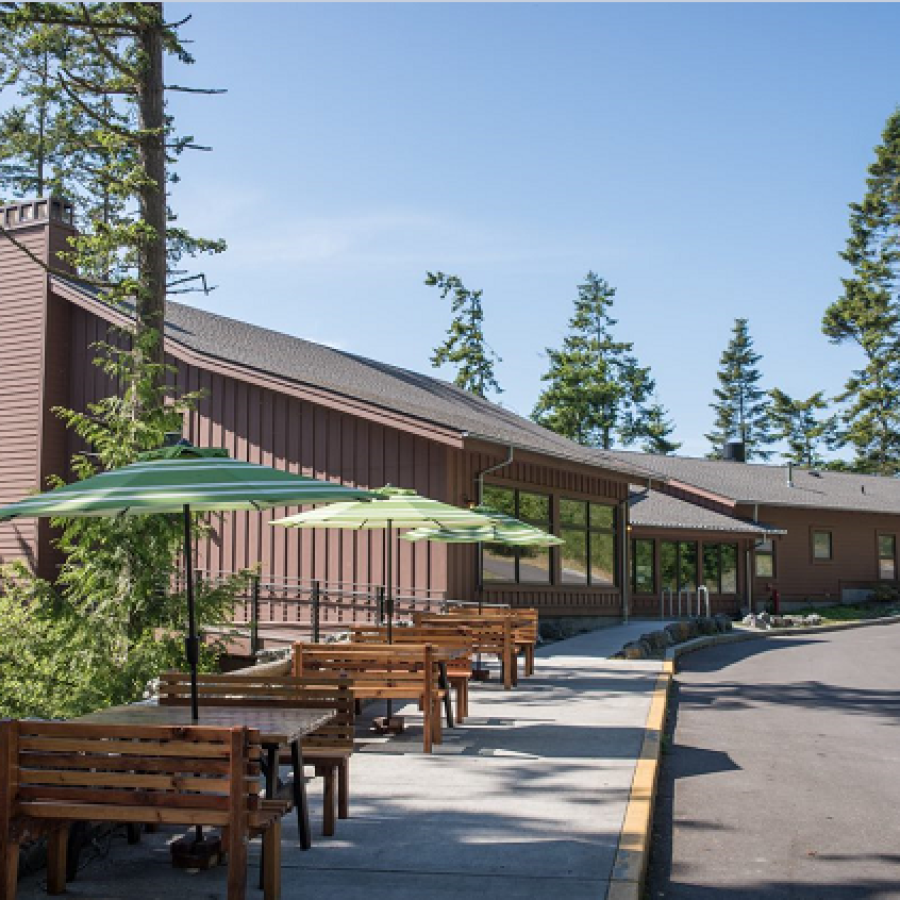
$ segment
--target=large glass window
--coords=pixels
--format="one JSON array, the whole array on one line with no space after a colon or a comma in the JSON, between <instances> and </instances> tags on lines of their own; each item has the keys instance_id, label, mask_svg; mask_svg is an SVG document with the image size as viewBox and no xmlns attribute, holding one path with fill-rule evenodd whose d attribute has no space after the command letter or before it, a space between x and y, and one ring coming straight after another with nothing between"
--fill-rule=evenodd
<instances>
[{"instance_id":1,"label":"large glass window","mask_svg":"<svg viewBox=\"0 0 900 900\"><path fill-rule=\"evenodd\" d=\"M676 592L684 589L695 590L697 586L698 551L696 542L683 542L661 541L660 546L660 565L661 587L669 589Z\"/></svg>"},{"instance_id":2,"label":"large glass window","mask_svg":"<svg viewBox=\"0 0 900 900\"><path fill-rule=\"evenodd\" d=\"M833 557L832 532L825 530L812 530L812 552L814 561L830 561Z\"/></svg>"},{"instance_id":3,"label":"large glass window","mask_svg":"<svg viewBox=\"0 0 900 900\"><path fill-rule=\"evenodd\" d=\"M703 549L703 572L704 584L710 593L721 594L732 594L737 592L737 546L733 544L704 544Z\"/></svg>"},{"instance_id":4,"label":"large glass window","mask_svg":"<svg viewBox=\"0 0 900 900\"><path fill-rule=\"evenodd\" d=\"M616 574L616 511L614 507L566 498L560 498L560 536L565 543L561 546L561 582L568 584L616 585L617 581Z\"/></svg>"},{"instance_id":5,"label":"large glass window","mask_svg":"<svg viewBox=\"0 0 900 900\"><path fill-rule=\"evenodd\" d=\"M549 584L551 579L551 556L548 548L513 548L497 544L483 544L483 578L485 582L505 582ZM486 504L546 531L551 531L551 515L550 496L492 485L485 485L483 497Z\"/></svg>"},{"instance_id":6,"label":"large glass window","mask_svg":"<svg viewBox=\"0 0 900 900\"><path fill-rule=\"evenodd\" d=\"M884 580L896 580L896 536L892 534L880 534L878 537L878 559L879 579Z\"/></svg>"},{"instance_id":7,"label":"large glass window","mask_svg":"<svg viewBox=\"0 0 900 900\"><path fill-rule=\"evenodd\" d=\"M632 539L631 544L631 591L635 594L652 594L656 593L655 582L655 562L654 558L655 542L649 539Z\"/></svg>"}]
</instances>

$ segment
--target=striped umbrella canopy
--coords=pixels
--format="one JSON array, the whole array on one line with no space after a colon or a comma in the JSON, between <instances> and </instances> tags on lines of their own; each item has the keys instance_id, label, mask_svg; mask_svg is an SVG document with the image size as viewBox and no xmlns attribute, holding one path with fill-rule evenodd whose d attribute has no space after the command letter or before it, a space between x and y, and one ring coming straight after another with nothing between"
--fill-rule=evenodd
<instances>
[{"instance_id":1,"label":"striped umbrella canopy","mask_svg":"<svg viewBox=\"0 0 900 900\"><path fill-rule=\"evenodd\" d=\"M19 517L85 517L176 513L183 515L185 580L188 606L188 633L186 653L192 676L192 714L195 722L198 718L196 682L199 644L196 631L191 543L191 513L206 511L256 510L278 506L302 505L349 499L363 499L372 495L368 492L229 458L226 450L218 448L197 448L181 441L174 446L146 453L135 463L33 496L0 509L0 522Z\"/></svg>"},{"instance_id":2,"label":"striped umbrella canopy","mask_svg":"<svg viewBox=\"0 0 900 900\"><path fill-rule=\"evenodd\" d=\"M462 526L445 528L432 526L419 527L401 536L405 540L413 542L424 540L431 540L448 543L492 543L515 546L532 546L547 547L562 544L562 539L486 505L473 506L472 511L486 516L491 520L491 525L486 527Z\"/></svg>"},{"instance_id":3,"label":"striped umbrella canopy","mask_svg":"<svg viewBox=\"0 0 900 900\"><path fill-rule=\"evenodd\" d=\"M483 514L447 504L422 496L415 491L388 486L372 491L372 502L362 503L358 502L338 503L274 521L270 524L301 528L386 529L385 552L385 601L388 629L388 641L392 639L393 602L392 547L392 528L414 528L424 525L441 528L468 527L490 527L491 521Z\"/></svg>"}]
</instances>

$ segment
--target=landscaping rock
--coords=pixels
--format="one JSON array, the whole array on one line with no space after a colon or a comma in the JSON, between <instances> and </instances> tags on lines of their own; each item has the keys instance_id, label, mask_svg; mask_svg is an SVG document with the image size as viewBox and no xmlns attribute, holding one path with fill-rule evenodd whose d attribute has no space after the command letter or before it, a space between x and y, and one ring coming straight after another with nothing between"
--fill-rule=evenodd
<instances>
[{"instance_id":1,"label":"landscaping rock","mask_svg":"<svg viewBox=\"0 0 900 900\"><path fill-rule=\"evenodd\" d=\"M714 618L717 628L720 633L725 633L733 631L733 624L731 618L725 614L717 614Z\"/></svg>"},{"instance_id":2,"label":"landscaping rock","mask_svg":"<svg viewBox=\"0 0 900 900\"><path fill-rule=\"evenodd\" d=\"M701 617L696 620L696 624L701 635L713 635L718 633L718 628L715 620L711 617Z\"/></svg>"},{"instance_id":3,"label":"landscaping rock","mask_svg":"<svg viewBox=\"0 0 900 900\"><path fill-rule=\"evenodd\" d=\"M636 641L626 644L622 651L625 659L646 659L649 655L649 647L644 641Z\"/></svg>"},{"instance_id":4,"label":"landscaping rock","mask_svg":"<svg viewBox=\"0 0 900 900\"><path fill-rule=\"evenodd\" d=\"M670 634L663 630L659 630L641 636L640 640L648 643L652 650L656 651L663 650L670 646L673 642Z\"/></svg>"},{"instance_id":5,"label":"landscaping rock","mask_svg":"<svg viewBox=\"0 0 900 900\"><path fill-rule=\"evenodd\" d=\"M822 624L822 619L820 615L814 613L806 616L803 620L803 624L806 626L817 626Z\"/></svg>"}]
</instances>

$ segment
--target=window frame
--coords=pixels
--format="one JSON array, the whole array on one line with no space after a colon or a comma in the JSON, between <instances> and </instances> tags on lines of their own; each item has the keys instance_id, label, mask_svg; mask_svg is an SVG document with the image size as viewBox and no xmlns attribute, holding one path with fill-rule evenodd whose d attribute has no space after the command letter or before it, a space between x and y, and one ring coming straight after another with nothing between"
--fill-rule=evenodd
<instances>
[{"instance_id":1,"label":"window frame","mask_svg":"<svg viewBox=\"0 0 900 900\"><path fill-rule=\"evenodd\" d=\"M696 592L699 586L699 578L701 570L701 542L697 540L661 540L660 545L659 585L661 590L673 590L677 594L684 590L690 590ZM674 590L667 585L663 586L662 555L662 546L667 543L675 546L676 550L675 554L676 584ZM682 561L682 548L692 545L695 549L694 564L694 585L691 589L681 583Z\"/></svg>"},{"instance_id":2,"label":"window frame","mask_svg":"<svg viewBox=\"0 0 900 900\"><path fill-rule=\"evenodd\" d=\"M886 532L876 531L876 555L877 577L879 581L888 582L896 582L898 569L897 564L897 553L898 545L896 532ZM882 538L891 538L893 545L893 553L891 557L882 555L881 546L881 542ZM882 573L882 561L891 559L893 575L890 577L885 577Z\"/></svg>"},{"instance_id":3,"label":"window frame","mask_svg":"<svg viewBox=\"0 0 900 900\"><path fill-rule=\"evenodd\" d=\"M619 559L619 509L615 503L601 503L595 500L569 496L559 493L558 498L558 527L553 533L564 539L564 532L573 532L584 536L585 545L585 580L569 581L564 579L560 566L558 585L574 586L581 585L588 588L607 589L618 589L621 581ZM612 536L612 582L594 582L592 570L592 539L594 535ZM562 502L584 505L584 525L564 523L562 512ZM611 526L593 525L591 512L593 506L599 506L612 512Z\"/></svg>"},{"instance_id":4,"label":"window frame","mask_svg":"<svg viewBox=\"0 0 900 900\"><path fill-rule=\"evenodd\" d=\"M810 558L813 565L828 565L833 563L835 558L834 547L834 534L833 529L819 526L810 527L809 538L810 542L809 546ZM829 557L819 557L816 553L816 536L823 534L828 535Z\"/></svg>"},{"instance_id":5,"label":"window frame","mask_svg":"<svg viewBox=\"0 0 900 900\"><path fill-rule=\"evenodd\" d=\"M717 542L706 542L702 543L701 556L703 560L702 570L703 576L703 584L711 594L722 596L736 596L740 594L738 582L738 571L739 549L737 542L719 541ZM723 578L723 547L729 547L734 550L735 558L735 590L726 592L722 590ZM705 562L705 553L707 549L715 548L717 569L716 590L711 590L707 585L707 572Z\"/></svg>"},{"instance_id":6,"label":"window frame","mask_svg":"<svg viewBox=\"0 0 900 900\"><path fill-rule=\"evenodd\" d=\"M553 534L554 500L552 493L510 485L489 483L484 485L485 489L507 491L513 493L513 515L520 520ZM481 556L480 562L482 583L485 587L515 585L527 587L551 587L556 585L554 548L539 548L548 555L547 581L521 580L521 555L524 548L516 548L512 557L514 576L513 580L488 579L484 578L484 550L491 545L480 544ZM547 521L542 521L521 515L520 494L540 496L547 500Z\"/></svg>"},{"instance_id":7,"label":"window frame","mask_svg":"<svg viewBox=\"0 0 900 900\"><path fill-rule=\"evenodd\" d=\"M629 584L630 592L634 595L638 594L647 595L647 591L637 590L637 577L636 573L637 563L637 555L635 551L635 546L638 542L649 544L651 548L650 556L651 564L651 587L649 594L653 596L657 595L658 575L658 570L656 552L656 538L641 538L631 537L629 551Z\"/></svg>"},{"instance_id":8,"label":"window frame","mask_svg":"<svg viewBox=\"0 0 900 900\"><path fill-rule=\"evenodd\" d=\"M776 579L778 562L777 564L776 544L774 539L770 539L760 542L768 545L768 549L763 549L754 545L753 552L753 577L757 579ZM768 558L771 563L771 572L768 574L759 573L758 563L760 558Z\"/></svg>"}]
</instances>

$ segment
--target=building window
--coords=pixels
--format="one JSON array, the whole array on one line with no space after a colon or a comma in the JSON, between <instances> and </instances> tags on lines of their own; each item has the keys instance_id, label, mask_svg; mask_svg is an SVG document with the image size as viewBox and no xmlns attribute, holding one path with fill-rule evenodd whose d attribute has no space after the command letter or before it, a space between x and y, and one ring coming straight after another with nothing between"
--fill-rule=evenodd
<instances>
[{"instance_id":1,"label":"building window","mask_svg":"<svg viewBox=\"0 0 900 900\"><path fill-rule=\"evenodd\" d=\"M755 574L757 578L772 578L775 574L775 558L774 545L771 540L766 540L758 543L755 548Z\"/></svg>"},{"instance_id":2,"label":"building window","mask_svg":"<svg viewBox=\"0 0 900 900\"><path fill-rule=\"evenodd\" d=\"M711 594L737 594L737 544L704 544L703 549L703 567L704 585Z\"/></svg>"},{"instance_id":3,"label":"building window","mask_svg":"<svg viewBox=\"0 0 900 900\"><path fill-rule=\"evenodd\" d=\"M880 534L878 537L878 563L879 579L884 580L896 580L896 536L892 534Z\"/></svg>"},{"instance_id":4,"label":"building window","mask_svg":"<svg viewBox=\"0 0 900 900\"><path fill-rule=\"evenodd\" d=\"M616 511L615 507L567 498L560 498L560 536L564 542L560 549L561 555L561 582L567 584L588 584L596 586L613 586L617 584L616 571Z\"/></svg>"},{"instance_id":5,"label":"building window","mask_svg":"<svg viewBox=\"0 0 900 900\"><path fill-rule=\"evenodd\" d=\"M550 584L551 554L548 548L514 548L497 544L483 544L483 579L485 583L493 582ZM546 531L551 531L550 496L491 485L485 485L483 495L485 504Z\"/></svg>"},{"instance_id":6,"label":"building window","mask_svg":"<svg viewBox=\"0 0 900 900\"><path fill-rule=\"evenodd\" d=\"M661 541L660 546L660 564L661 586L676 592L683 590L695 590L697 586L698 551L696 542L681 542Z\"/></svg>"},{"instance_id":7,"label":"building window","mask_svg":"<svg viewBox=\"0 0 900 900\"><path fill-rule=\"evenodd\" d=\"M814 561L830 561L833 557L832 532L824 530L812 530L812 553Z\"/></svg>"},{"instance_id":8,"label":"building window","mask_svg":"<svg viewBox=\"0 0 900 900\"><path fill-rule=\"evenodd\" d=\"M656 590L655 563L655 541L648 539L632 539L631 544L631 590L633 594L655 594Z\"/></svg>"}]
</instances>

